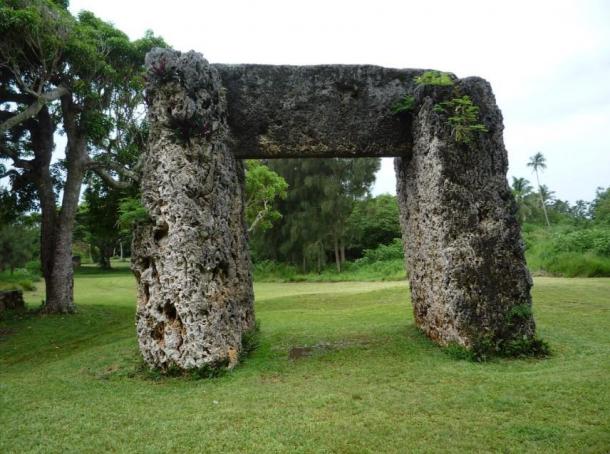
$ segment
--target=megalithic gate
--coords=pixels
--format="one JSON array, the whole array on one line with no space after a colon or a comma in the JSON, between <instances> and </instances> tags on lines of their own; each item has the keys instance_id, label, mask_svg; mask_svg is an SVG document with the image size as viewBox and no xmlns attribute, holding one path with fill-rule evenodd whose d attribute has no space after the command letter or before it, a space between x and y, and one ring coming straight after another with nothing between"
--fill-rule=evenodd
<instances>
[{"instance_id":1,"label":"megalithic gate","mask_svg":"<svg viewBox=\"0 0 610 454\"><path fill-rule=\"evenodd\" d=\"M452 86L418 85L415 79L424 71L391 69L372 66L328 65L318 66L210 65L199 53L154 49L146 58L149 143L143 159L142 198L150 219L137 227L134 237L132 267L138 282L137 332L141 352L150 367L192 369L207 367L231 367L239 360L243 334L254 328L254 300L244 213L244 183L242 158L347 157L394 156L402 229L416 323L433 340L442 345L454 343L473 350L483 343L492 345L534 339L535 327L531 311L531 279L525 263L514 201L506 181L507 157L502 138L502 118L489 84L480 78L455 79ZM456 139L456 130L440 107L453 98L466 96L479 108L480 129L465 141ZM391 108L407 95L413 96L413 111L397 116Z\"/></svg>"}]
</instances>

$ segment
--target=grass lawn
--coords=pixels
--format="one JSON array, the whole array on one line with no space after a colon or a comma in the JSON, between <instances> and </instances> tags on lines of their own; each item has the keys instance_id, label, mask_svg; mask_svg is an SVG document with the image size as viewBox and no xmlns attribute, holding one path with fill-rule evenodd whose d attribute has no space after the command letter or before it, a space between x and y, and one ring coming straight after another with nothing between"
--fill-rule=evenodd
<instances>
[{"instance_id":1,"label":"grass lawn","mask_svg":"<svg viewBox=\"0 0 610 454\"><path fill-rule=\"evenodd\" d=\"M607 453L610 449L610 279L577 279L537 278L534 290L534 310L541 337L548 341L555 354L547 360L498 360L482 364L454 360L420 335L413 324L407 286L401 282L258 284L256 308L261 327L261 346L243 365L220 378L205 380L174 378L155 380L135 371L138 365L134 324L135 284L130 274L121 270L108 274L83 272L76 279L76 301L80 312L76 316L13 319L0 322L0 452L292 452L592 452ZM39 305L41 294L28 292L30 306Z\"/></svg>"}]
</instances>

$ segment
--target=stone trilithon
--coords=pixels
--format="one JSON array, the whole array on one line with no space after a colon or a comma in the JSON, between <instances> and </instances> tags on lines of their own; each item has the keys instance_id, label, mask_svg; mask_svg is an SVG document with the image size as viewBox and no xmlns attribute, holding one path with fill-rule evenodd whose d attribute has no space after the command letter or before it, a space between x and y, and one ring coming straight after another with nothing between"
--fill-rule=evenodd
<instances>
[{"instance_id":1,"label":"stone trilithon","mask_svg":"<svg viewBox=\"0 0 610 454\"><path fill-rule=\"evenodd\" d=\"M470 349L482 344L534 339L535 326L531 314L530 277L525 264L514 202L506 180L507 158L502 138L502 118L489 84L480 78L455 79L453 87L416 85L415 79L423 70L341 65L304 66L211 65L198 53L156 49L147 56L147 97L150 132L148 147L143 157L141 190L150 219L137 227L134 237L132 267L138 282L137 328L140 350L149 366L166 370L172 368L232 367L239 360L243 334L254 328L253 291L244 215L243 172L241 158L394 156L401 223L416 323L431 339L442 345L454 343ZM456 140L451 126L435 106L456 94L469 96L480 109L480 122L488 129L466 144ZM391 107L406 95L413 95L414 109L409 114L395 115Z\"/></svg>"}]
</instances>

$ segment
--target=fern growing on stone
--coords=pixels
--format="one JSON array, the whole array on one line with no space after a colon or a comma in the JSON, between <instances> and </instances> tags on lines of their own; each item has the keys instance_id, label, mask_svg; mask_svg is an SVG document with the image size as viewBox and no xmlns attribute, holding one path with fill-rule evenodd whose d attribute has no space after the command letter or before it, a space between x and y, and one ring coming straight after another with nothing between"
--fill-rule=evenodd
<instances>
[{"instance_id":1,"label":"fern growing on stone","mask_svg":"<svg viewBox=\"0 0 610 454\"><path fill-rule=\"evenodd\" d=\"M461 143L470 144L473 140L476 133L481 132L487 132L488 130L485 125L479 122L479 107L475 105L469 96L455 97L449 101L445 101L435 105L435 111L449 115L448 120L452 128L452 134L457 143Z\"/></svg>"}]
</instances>

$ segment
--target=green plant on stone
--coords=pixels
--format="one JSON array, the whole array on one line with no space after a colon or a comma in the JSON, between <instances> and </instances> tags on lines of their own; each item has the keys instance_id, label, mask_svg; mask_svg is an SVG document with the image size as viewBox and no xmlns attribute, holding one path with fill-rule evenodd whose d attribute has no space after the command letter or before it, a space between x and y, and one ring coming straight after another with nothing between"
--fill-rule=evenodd
<instances>
[{"instance_id":1,"label":"green plant on stone","mask_svg":"<svg viewBox=\"0 0 610 454\"><path fill-rule=\"evenodd\" d=\"M415 78L415 82L419 85L447 86L452 86L453 82L449 74L444 72L438 71L427 71L418 76Z\"/></svg>"},{"instance_id":2,"label":"green plant on stone","mask_svg":"<svg viewBox=\"0 0 610 454\"><path fill-rule=\"evenodd\" d=\"M509 313L509 321L512 321L516 319L520 319L525 320L532 316L532 312L530 306L526 304L520 304L512 307Z\"/></svg>"},{"instance_id":3,"label":"green plant on stone","mask_svg":"<svg viewBox=\"0 0 610 454\"><path fill-rule=\"evenodd\" d=\"M469 96L463 96L454 98L448 101L442 102L435 105L434 110L439 113L448 114L448 120L452 128L452 134L457 143L461 143L470 144L474 138L475 133L482 132L486 132L489 130L481 123L479 123L479 107L474 104Z\"/></svg>"},{"instance_id":4,"label":"green plant on stone","mask_svg":"<svg viewBox=\"0 0 610 454\"><path fill-rule=\"evenodd\" d=\"M239 356L239 361L241 362L260 346L260 324L257 320L254 326L242 334L242 345L241 350Z\"/></svg>"},{"instance_id":5,"label":"green plant on stone","mask_svg":"<svg viewBox=\"0 0 610 454\"><path fill-rule=\"evenodd\" d=\"M392 111L396 114L408 112L412 110L415 104L415 98L411 95L407 94L399 101L393 106Z\"/></svg>"}]
</instances>

